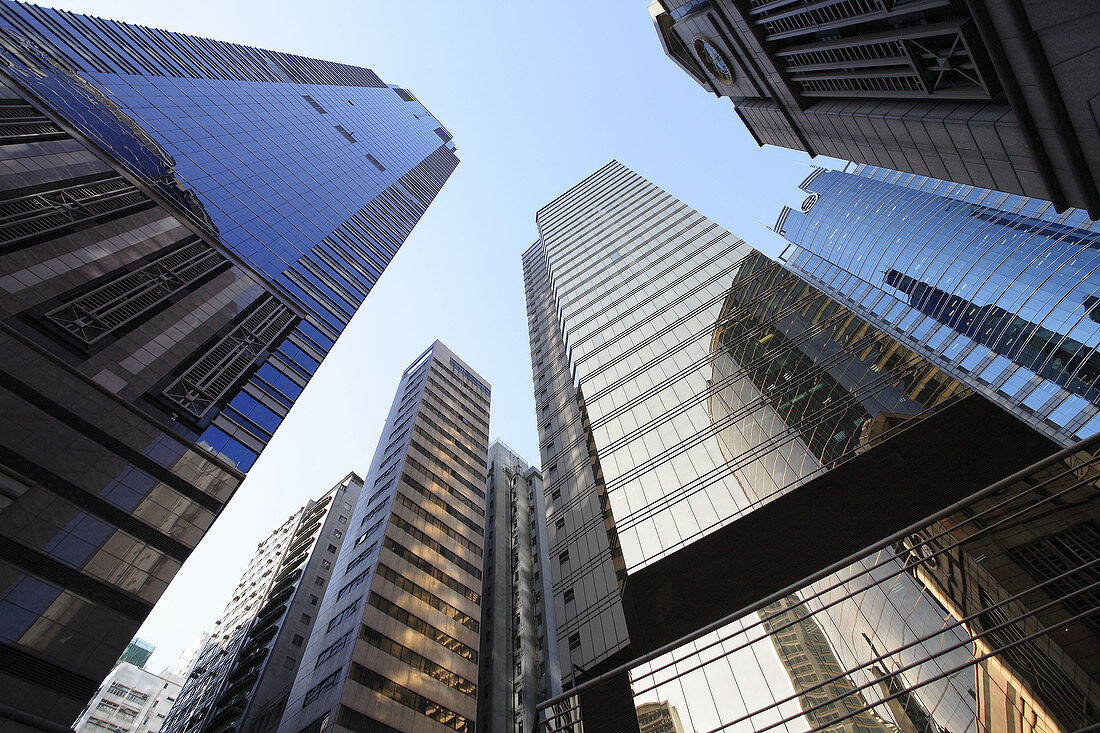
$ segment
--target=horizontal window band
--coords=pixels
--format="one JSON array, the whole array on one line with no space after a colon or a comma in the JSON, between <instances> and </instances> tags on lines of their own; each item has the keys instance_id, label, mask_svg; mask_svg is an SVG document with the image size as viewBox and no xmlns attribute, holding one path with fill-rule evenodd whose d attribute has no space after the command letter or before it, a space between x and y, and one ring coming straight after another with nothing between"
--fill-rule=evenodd
<instances>
[{"instance_id":1,"label":"horizontal window band","mask_svg":"<svg viewBox=\"0 0 1100 733\"><path fill-rule=\"evenodd\" d=\"M12 539L0 536L0 558L20 567L41 578L140 623L148 616L154 605L135 596L87 575Z\"/></svg>"},{"instance_id":2,"label":"horizontal window band","mask_svg":"<svg viewBox=\"0 0 1100 733\"><path fill-rule=\"evenodd\" d=\"M7 466L75 505L100 518L182 563L189 557L192 549L139 520L127 512L101 499L90 492L64 479L5 447L0 446L0 464Z\"/></svg>"},{"instance_id":3,"label":"horizontal window band","mask_svg":"<svg viewBox=\"0 0 1100 733\"><path fill-rule=\"evenodd\" d=\"M192 485L93 424L68 410L7 373L0 371L0 386L66 425L76 430L103 447L176 490L181 494L217 514L223 507L222 503Z\"/></svg>"}]
</instances>

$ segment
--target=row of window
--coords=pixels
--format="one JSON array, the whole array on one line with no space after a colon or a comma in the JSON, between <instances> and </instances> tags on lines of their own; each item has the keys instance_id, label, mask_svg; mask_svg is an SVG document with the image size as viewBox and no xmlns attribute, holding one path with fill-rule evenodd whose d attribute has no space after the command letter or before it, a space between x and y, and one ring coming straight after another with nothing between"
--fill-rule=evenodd
<instances>
[{"instance_id":1,"label":"row of window","mask_svg":"<svg viewBox=\"0 0 1100 733\"><path fill-rule=\"evenodd\" d=\"M396 587L410 594L476 633L479 629L479 621L473 618L384 564L379 563L376 570L377 576L386 580Z\"/></svg>"},{"instance_id":2,"label":"row of window","mask_svg":"<svg viewBox=\"0 0 1100 733\"><path fill-rule=\"evenodd\" d=\"M349 678L366 687L445 726L461 733L472 733L473 728L472 721L441 705L358 664L353 662L349 674Z\"/></svg>"},{"instance_id":3,"label":"row of window","mask_svg":"<svg viewBox=\"0 0 1100 733\"><path fill-rule=\"evenodd\" d=\"M393 640L363 624L360 630L360 638L364 640L369 644L394 657L415 670L419 671L464 694L471 697L476 697L476 685L472 682Z\"/></svg>"},{"instance_id":4,"label":"row of window","mask_svg":"<svg viewBox=\"0 0 1100 733\"><path fill-rule=\"evenodd\" d=\"M368 598L368 603L387 615L436 643L455 654L476 664L478 659L477 651L450 635L378 594L372 592Z\"/></svg>"}]
</instances>

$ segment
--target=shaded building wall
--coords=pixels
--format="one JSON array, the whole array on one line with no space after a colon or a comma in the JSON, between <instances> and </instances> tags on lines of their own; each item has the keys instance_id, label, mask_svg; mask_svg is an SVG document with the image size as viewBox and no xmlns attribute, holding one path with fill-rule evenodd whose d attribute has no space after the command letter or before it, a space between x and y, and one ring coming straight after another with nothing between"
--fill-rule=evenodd
<instances>
[{"instance_id":1,"label":"shaded building wall","mask_svg":"<svg viewBox=\"0 0 1100 733\"><path fill-rule=\"evenodd\" d=\"M660 0L649 7L666 53L711 93L732 99L737 113L759 144L776 145L1053 201L1059 209L1074 205L1100 216L1100 138L1093 106L1099 88L1091 69L1100 55L1097 32L1100 13L1090 2L1067 2L1054 6L1029 0L955 0L931 3L900 3L885 7L870 2L827 8L804 2L776 6L750 0Z\"/></svg>"},{"instance_id":2,"label":"shaded building wall","mask_svg":"<svg viewBox=\"0 0 1100 733\"><path fill-rule=\"evenodd\" d=\"M304 646L314 627L313 621L338 552L346 536L349 516L362 488L362 479L352 473L316 500L311 500L259 544L221 617L214 623L215 633L200 652L164 725L166 733L265 730L277 725L290 686L301 663Z\"/></svg>"},{"instance_id":3,"label":"shaded building wall","mask_svg":"<svg viewBox=\"0 0 1100 733\"><path fill-rule=\"evenodd\" d=\"M485 594L482 613L482 654L479 675L478 721L481 730L533 731L537 723L536 704L560 691L554 631L553 602L550 580L545 570L548 564L545 519L540 509L542 474L500 442L495 442L489 448L488 503L486 523Z\"/></svg>"}]
</instances>

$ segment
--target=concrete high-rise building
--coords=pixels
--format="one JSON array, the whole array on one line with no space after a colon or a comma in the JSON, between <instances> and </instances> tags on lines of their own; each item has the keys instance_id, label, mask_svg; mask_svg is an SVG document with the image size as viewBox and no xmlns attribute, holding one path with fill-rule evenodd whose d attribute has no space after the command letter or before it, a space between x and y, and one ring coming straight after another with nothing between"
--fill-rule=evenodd
<instances>
[{"instance_id":1,"label":"concrete high-rise building","mask_svg":"<svg viewBox=\"0 0 1100 733\"><path fill-rule=\"evenodd\" d=\"M104 680L84 711L72 726L75 733L159 733L169 710L180 691L184 679L166 670L159 675L146 670L142 666L121 661Z\"/></svg>"},{"instance_id":2,"label":"concrete high-rise building","mask_svg":"<svg viewBox=\"0 0 1100 733\"><path fill-rule=\"evenodd\" d=\"M482 600L490 389L486 382L438 340L405 370L383 429L360 500L351 517L348 536L315 621L279 730L285 733L344 731L471 731L475 728Z\"/></svg>"},{"instance_id":3,"label":"concrete high-rise building","mask_svg":"<svg viewBox=\"0 0 1100 733\"><path fill-rule=\"evenodd\" d=\"M406 89L387 86L371 70L4 1L0 3L0 190L0 527L0 585L11 589L0 598L0 708L66 725L75 717L234 491L364 298L457 164L451 136Z\"/></svg>"},{"instance_id":4,"label":"concrete high-rise building","mask_svg":"<svg viewBox=\"0 0 1100 733\"><path fill-rule=\"evenodd\" d=\"M807 196L799 210L783 209L774 229L791 243L780 256L787 267L956 377L1061 444L1067 446L1100 430L1100 277L1100 225L1076 208L1058 214L1048 202L861 165L850 172L816 169L801 185Z\"/></svg>"},{"instance_id":5,"label":"concrete high-rise building","mask_svg":"<svg viewBox=\"0 0 1100 733\"><path fill-rule=\"evenodd\" d=\"M276 729L296 674L302 662L306 642L315 627L315 619L349 526L349 519L363 488L363 480L351 473L323 495L308 502L259 544L212 634L192 663L182 690L163 725L165 733L262 733Z\"/></svg>"},{"instance_id":6,"label":"concrete high-rise building","mask_svg":"<svg viewBox=\"0 0 1100 733\"><path fill-rule=\"evenodd\" d=\"M536 704L561 692L556 643L553 595L550 573L541 471L523 460L504 444L496 440L489 448L483 601L482 605L481 660L478 678L478 730L528 733L537 727Z\"/></svg>"},{"instance_id":7,"label":"concrete high-rise building","mask_svg":"<svg viewBox=\"0 0 1100 733\"><path fill-rule=\"evenodd\" d=\"M654 0L649 8L666 54L706 89L733 102L737 113L759 145L770 144L1052 201L1059 210L1074 205L1100 219L1100 133L1091 104L1100 92L1100 77L1093 72L1100 55L1100 8L1088 0L1066 0L1055 5L1041 0L954 0L823 3L810 0Z\"/></svg>"},{"instance_id":8,"label":"concrete high-rise building","mask_svg":"<svg viewBox=\"0 0 1100 733\"><path fill-rule=\"evenodd\" d=\"M933 361L619 164L612 162L538 212L539 241L523 255L563 694L537 706L560 716L543 727L567 731L579 717L586 730L637 730L643 703L673 704L688 730L799 728L834 732L1069 730L1096 723L1099 635L1091 619L1100 609L1093 583L1100 554L1088 495L1096 486L1095 446L1048 459L1058 445L974 391ZM996 483L1025 468L1030 475L1023 481Z\"/></svg>"}]
</instances>

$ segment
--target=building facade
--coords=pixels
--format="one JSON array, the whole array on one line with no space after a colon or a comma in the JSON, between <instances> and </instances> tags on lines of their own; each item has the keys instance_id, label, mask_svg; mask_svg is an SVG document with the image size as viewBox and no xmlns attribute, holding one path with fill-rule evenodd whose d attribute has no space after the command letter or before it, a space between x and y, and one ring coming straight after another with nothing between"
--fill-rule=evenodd
<instances>
[{"instance_id":1,"label":"building facade","mask_svg":"<svg viewBox=\"0 0 1100 733\"><path fill-rule=\"evenodd\" d=\"M438 340L404 371L367 476L363 494L351 517L349 541L341 553L316 618L316 629L309 639L279 730L289 733L343 731L473 731L476 724L482 600L490 389L486 382Z\"/></svg>"},{"instance_id":2,"label":"building facade","mask_svg":"<svg viewBox=\"0 0 1100 733\"><path fill-rule=\"evenodd\" d=\"M0 439L0 575L11 590L1 600L0 704L21 711L22 717L66 724L74 718L244 476L395 252L457 164L450 135L407 90L387 86L368 70L5 1L0 4L0 102L5 114L0 139L0 399L5 418Z\"/></svg>"},{"instance_id":3,"label":"building facade","mask_svg":"<svg viewBox=\"0 0 1100 733\"><path fill-rule=\"evenodd\" d=\"M801 185L808 195L799 211L782 210L775 229L791 243L779 257L788 267L893 336L1056 441L1067 446L1100 430L1100 355L1100 313L1094 309L1100 301L1100 225L1076 208L1058 214L1048 202L865 166L857 166L850 172L818 169Z\"/></svg>"},{"instance_id":4,"label":"building facade","mask_svg":"<svg viewBox=\"0 0 1100 733\"><path fill-rule=\"evenodd\" d=\"M527 463L504 444L496 440L489 448L484 577L481 638L481 659L478 677L478 730L528 732L537 728L536 704L561 692L550 575L541 471Z\"/></svg>"},{"instance_id":5,"label":"building facade","mask_svg":"<svg viewBox=\"0 0 1100 733\"><path fill-rule=\"evenodd\" d=\"M259 544L220 619L214 623L214 633L198 654L162 729L167 733L261 732L276 729L296 674L302 662L305 643L315 627L313 623L346 535L350 516L363 488L363 480L351 473L322 496L307 503Z\"/></svg>"},{"instance_id":6,"label":"building facade","mask_svg":"<svg viewBox=\"0 0 1100 733\"><path fill-rule=\"evenodd\" d=\"M739 116L759 144L770 144L1052 201L1060 211L1068 206L1083 208L1100 218L1100 137L1090 105L1100 89L1092 69L1100 55L1100 11L1091 1L1062 2L1055 9L1040 0L951 0L830 4L760 0L655 0L649 8L666 54L713 95L730 98Z\"/></svg>"},{"instance_id":7,"label":"building facade","mask_svg":"<svg viewBox=\"0 0 1100 733\"><path fill-rule=\"evenodd\" d=\"M106 678L83 712L71 727L77 733L159 733L168 712L180 691L183 679L167 670L158 676L139 665L121 661Z\"/></svg>"},{"instance_id":8,"label":"building facade","mask_svg":"<svg viewBox=\"0 0 1100 733\"><path fill-rule=\"evenodd\" d=\"M572 730L579 717L587 730L638 730L642 704L673 704L687 729L782 728L839 731L1009 731L1016 718L1034 730L1071 730L1096 722L1095 632L1083 619L1100 607L1091 590L1094 548L1070 560L1067 542L1090 531L1092 516L1046 515L1030 481L1014 485L987 505L979 491L1053 453L1058 445L976 393L944 369L777 262L773 262L619 163L609 164L538 212L539 240L524 256L563 694L539 704L550 715L545 730ZM1050 474L1066 497L1091 492L1093 454L1083 452ZM956 502L972 501L978 512L943 515ZM967 556L956 571L941 558L950 551ZM1001 523L984 518L1012 504Z\"/></svg>"}]
</instances>

